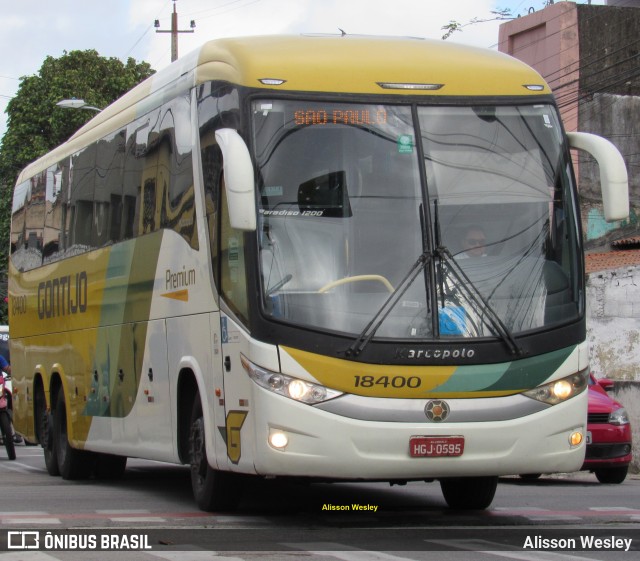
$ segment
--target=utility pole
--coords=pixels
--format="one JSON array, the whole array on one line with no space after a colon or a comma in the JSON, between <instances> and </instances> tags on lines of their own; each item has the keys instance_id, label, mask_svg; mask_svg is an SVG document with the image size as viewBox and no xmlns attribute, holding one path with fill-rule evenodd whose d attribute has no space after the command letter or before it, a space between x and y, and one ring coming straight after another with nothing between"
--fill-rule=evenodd
<instances>
[{"instance_id":1,"label":"utility pole","mask_svg":"<svg viewBox=\"0 0 640 561\"><path fill-rule=\"evenodd\" d=\"M176 9L176 0L173 0L173 10L171 22L171 30L162 30L158 29L160 26L160 22L156 19L153 26L156 28L156 33L171 33L171 63L178 59L178 33L193 33L196 25L195 20L191 20L190 25L191 29L185 30L178 30L178 15Z\"/></svg>"}]
</instances>

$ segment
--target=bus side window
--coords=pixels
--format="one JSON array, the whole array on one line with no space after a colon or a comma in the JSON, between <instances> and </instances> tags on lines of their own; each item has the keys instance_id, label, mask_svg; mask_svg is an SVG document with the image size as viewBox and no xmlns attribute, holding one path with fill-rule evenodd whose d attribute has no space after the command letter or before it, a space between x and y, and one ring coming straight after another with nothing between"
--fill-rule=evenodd
<instances>
[{"instance_id":1,"label":"bus side window","mask_svg":"<svg viewBox=\"0 0 640 561\"><path fill-rule=\"evenodd\" d=\"M71 158L71 187L70 200L72 217L71 222L70 248L74 254L88 251L91 247L91 237L93 218L93 202L95 182L95 174L96 144L91 144L82 150L74 154Z\"/></svg>"},{"instance_id":2,"label":"bus side window","mask_svg":"<svg viewBox=\"0 0 640 561\"><path fill-rule=\"evenodd\" d=\"M215 139L215 131L227 127L237 129L239 125L239 95L236 87L225 83L207 82L199 87L198 96L198 119L200 146L200 154L204 187L204 197L214 280L218 291L222 294L226 289L227 301L234 300L230 285L230 276L223 282L220 277L229 271L228 261L225 266L222 260L228 257L229 229L222 224L221 212L226 212L226 201L221 201L223 159L221 151ZM237 312L247 320L246 294L244 294L244 305L236 306L238 310L244 307L244 312ZM231 254L238 257L240 249L232 248ZM235 233L242 239L242 232ZM244 256L242 252L242 262L244 267ZM225 221L228 227L228 215ZM234 268L235 274L239 269Z\"/></svg>"},{"instance_id":3,"label":"bus side window","mask_svg":"<svg viewBox=\"0 0 640 561\"><path fill-rule=\"evenodd\" d=\"M123 220L124 230L123 239L128 239L151 232L155 228L156 215L155 189L157 166L157 158L156 143L158 138L157 129L159 110L155 110L133 122L127 127L123 182Z\"/></svg>"},{"instance_id":4,"label":"bus side window","mask_svg":"<svg viewBox=\"0 0 640 561\"><path fill-rule=\"evenodd\" d=\"M245 255L244 241L245 233L231 228L223 179L220 186L222 199L221 203L220 224L220 289L225 301L243 323L247 324L249 319L249 308L246 278Z\"/></svg>"},{"instance_id":5,"label":"bus side window","mask_svg":"<svg viewBox=\"0 0 640 561\"><path fill-rule=\"evenodd\" d=\"M191 144L191 108L189 95L179 97L162 106L158 145L157 202L161 209L160 224L162 228L169 228L180 234L194 249L198 249L198 240L197 236Z\"/></svg>"},{"instance_id":6,"label":"bus side window","mask_svg":"<svg viewBox=\"0 0 640 561\"><path fill-rule=\"evenodd\" d=\"M48 168L46 183L46 205L43 246L43 259L44 265L62 258L65 247L64 234L64 226L67 207L68 187L69 159L64 160Z\"/></svg>"},{"instance_id":7,"label":"bus side window","mask_svg":"<svg viewBox=\"0 0 640 561\"><path fill-rule=\"evenodd\" d=\"M39 267L42 263L42 250L45 208L46 170L18 185L14 196L13 213L12 251L12 263L20 270L24 271Z\"/></svg>"},{"instance_id":8,"label":"bus side window","mask_svg":"<svg viewBox=\"0 0 640 561\"><path fill-rule=\"evenodd\" d=\"M218 231L220 191L220 183L222 171L222 155L220 150L215 141L213 130L210 134L204 136L201 140L201 155L204 189L204 199L212 262L214 272L218 271Z\"/></svg>"},{"instance_id":9,"label":"bus side window","mask_svg":"<svg viewBox=\"0 0 640 561\"><path fill-rule=\"evenodd\" d=\"M108 244L118 242L121 238L122 214L124 153L125 149L125 137L126 131L122 130L101 139L97 144L95 193L94 206L94 217L92 233L92 247L102 247Z\"/></svg>"}]
</instances>

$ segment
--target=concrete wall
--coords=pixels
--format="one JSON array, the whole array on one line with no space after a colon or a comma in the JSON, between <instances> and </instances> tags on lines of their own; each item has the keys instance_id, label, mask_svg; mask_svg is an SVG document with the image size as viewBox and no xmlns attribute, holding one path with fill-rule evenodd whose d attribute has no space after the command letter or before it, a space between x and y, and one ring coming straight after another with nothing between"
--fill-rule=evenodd
<instances>
[{"instance_id":1,"label":"concrete wall","mask_svg":"<svg viewBox=\"0 0 640 561\"><path fill-rule=\"evenodd\" d=\"M615 380L630 381L640 381L640 266L635 266L609 271L603 271L589 274L587 280L587 333L591 348L591 367L597 377L604 376Z\"/></svg>"},{"instance_id":2,"label":"concrete wall","mask_svg":"<svg viewBox=\"0 0 640 561\"><path fill-rule=\"evenodd\" d=\"M605 271L589 274L587 281L587 334L590 345L592 371L596 377L605 377L616 380L612 396L624 406L629 413L634 441L633 448L634 459L630 471L640 474L640 267L636 266L610 271Z\"/></svg>"}]
</instances>

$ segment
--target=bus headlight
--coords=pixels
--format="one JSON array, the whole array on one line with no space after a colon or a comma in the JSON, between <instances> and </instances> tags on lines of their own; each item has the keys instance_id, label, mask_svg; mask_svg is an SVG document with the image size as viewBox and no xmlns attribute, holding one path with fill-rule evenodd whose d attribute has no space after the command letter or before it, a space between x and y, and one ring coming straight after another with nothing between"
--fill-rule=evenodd
<instances>
[{"instance_id":1,"label":"bus headlight","mask_svg":"<svg viewBox=\"0 0 640 561\"><path fill-rule=\"evenodd\" d=\"M586 370L576 373L561 379L545 384L524 392L523 395L536 400L553 405L563 402L581 393L587 386L588 368Z\"/></svg>"},{"instance_id":2,"label":"bus headlight","mask_svg":"<svg viewBox=\"0 0 640 561\"><path fill-rule=\"evenodd\" d=\"M241 354L241 362L243 367L250 377L253 380L260 386L270 391L294 400L311 405L326 401L342 395L342 392L330 389L321 385L299 379L283 374L274 372L260 367L254 364Z\"/></svg>"}]
</instances>

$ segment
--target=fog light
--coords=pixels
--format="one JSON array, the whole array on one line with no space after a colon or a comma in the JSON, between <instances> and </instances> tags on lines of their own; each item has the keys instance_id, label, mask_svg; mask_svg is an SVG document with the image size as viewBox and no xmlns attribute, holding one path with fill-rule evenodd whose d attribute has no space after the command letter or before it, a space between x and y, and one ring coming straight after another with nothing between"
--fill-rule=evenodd
<instances>
[{"instance_id":1,"label":"fog light","mask_svg":"<svg viewBox=\"0 0 640 561\"><path fill-rule=\"evenodd\" d=\"M272 447L279 449L284 449L288 443L288 439L287 435L281 432L272 432L269 436L269 441Z\"/></svg>"},{"instance_id":2,"label":"fog light","mask_svg":"<svg viewBox=\"0 0 640 561\"><path fill-rule=\"evenodd\" d=\"M577 446L582 443L583 439L583 433L579 431L575 431L570 434L569 439L571 446Z\"/></svg>"}]
</instances>

